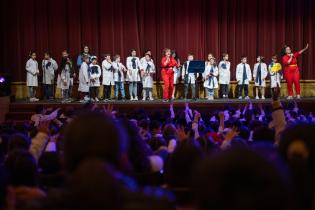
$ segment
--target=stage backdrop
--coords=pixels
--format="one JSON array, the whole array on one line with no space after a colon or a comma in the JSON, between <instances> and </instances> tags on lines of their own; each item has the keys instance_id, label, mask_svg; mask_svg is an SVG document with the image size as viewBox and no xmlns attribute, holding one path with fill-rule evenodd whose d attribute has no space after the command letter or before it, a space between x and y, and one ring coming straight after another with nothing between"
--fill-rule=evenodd
<instances>
[{"instance_id":1,"label":"stage backdrop","mask_svg":"<svg viewBox=\"0 0 315 210\"><path fill-rule=\"evenodd\" d=\"M188 52L194 53L196 59L205 59L208 53L212 53L219 59L221 53L229 52L232 64L232 79L235 79L235 67L241 55L247 55L252 66L255 62L257 54L266 56L268 63L272 54L279 53L284 44L292 46L294 50L299 50L309 41L311 49L299 60L303 79L315 79L314 44L312 39L315 35L315 17L314 13L315 1L308 0L188 0L76 0L7 0L0 3L1 26L0 41L0 72L10 72L14 81L25 81L25 64L30 50L34 50L39 54L38 59L41 60L45 51L49 51L59 63L61 51L67 49L75 60L83 45L89 45L92 52L101 57L102 53L121 54L124 62L132 47L142 54L146 48L151 50L159 68L162 49L168 47L177 50L183 62ZM161 77L158 72L156 80Z\"/></svg>"}]
</instances>

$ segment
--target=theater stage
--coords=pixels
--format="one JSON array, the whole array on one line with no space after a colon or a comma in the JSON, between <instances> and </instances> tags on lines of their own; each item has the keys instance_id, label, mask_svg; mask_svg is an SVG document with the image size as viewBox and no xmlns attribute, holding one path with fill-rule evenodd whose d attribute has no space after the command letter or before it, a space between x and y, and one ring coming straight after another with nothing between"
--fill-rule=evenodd
<instances>
[{"instance_id":1,"label":"theater stage","mask_svg":"<svg viewBox=\"0 0 315 210\"><path fill-rule=\"evenodd\" d=\"M60 107L65 109L68 107L79 108L83 106L83 104L78 102L67 103L63 103L59 100L49 101L41 101L33 103L24 100L20 100L15 102L10 103L9 107L9 111L6 115L6 119L15 121L20 122L26 119L30 119L30 117L34 112L37 105L41 104L47 107L51 107L55 108ZM127 100L125 101L120 101L100 102L96 103L100 105L105 104L113 104L115 110L122 112L129 113L142 109L149 113L161 111L162 112L168 110L170 103L168 102L163 102L162 100L146 101L131 101ZM232 106L236 108L240 105L244 105L248 103L248 100L228 99L217 99L210 101L204 99L200 99L195 101L189 101L190 107L199 111L203 113L210 113L216 110L220 110L227 106ZM303 98L297 101L299 107L308 112L315 112L315 97L310 98ZM173 102L175 111L179 110L184 109L186 100L175 100ZM267 106L271 104L271 99L261 100L254 100L253 98L252 102L254 105L261 104ZM285 99L280 99L285 107L290 103L294 101L289 101Z\"/></svg>"}]
</instances>

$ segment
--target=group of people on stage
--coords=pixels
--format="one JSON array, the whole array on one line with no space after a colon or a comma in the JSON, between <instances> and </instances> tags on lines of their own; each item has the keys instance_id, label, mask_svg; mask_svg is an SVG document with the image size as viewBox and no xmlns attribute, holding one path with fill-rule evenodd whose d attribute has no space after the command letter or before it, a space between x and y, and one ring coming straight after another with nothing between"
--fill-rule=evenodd
<instances>
[{"instance_id":1,"label":"group of people on stage","mask_svg":"<svg viewBox=\"0 0 315 210\"><path fill-rule=\"evenodd\" d=\"M42 64L42 81L44 92L44 99L53 99L54 93L54 84L56 72L57 72L57 87L61 89L63 102L71 102L72 90L75 79L78 79L79 85L78 89L80 102L94 101L99 102L99 87L103 84L103 100L107 101L111 99L111 86L115 86L115 100L121 95L122 101L126 98L124 85L126 80L129 84L129 88L130 100L139 100L138 96L142 91L142 100L153 100L153 76L156 72L156 68L152 56L151 51L147 50L142 58L137 57L137 52L133 49L126 60L126 66L121 63L121 57L117 54L112 58L110 54L105 54L102 62L95 56L90 53L89 47L85 46L82 52L77 59L75 67L66 50L62 52L62 58L59 67L55 60L46 51ZM161 74L164 84L164 93L163 98L165 102L175 98L175 86L181 78L184 84L184 96L187 100L189 89L191 89L192 95L192 99L196 99L197 79L202 77L203 85L207 93L207 100L213 100L215 89L220 88L220 96L223 98L228 98L229 92L229 86L231 79L231 66L228 53L223 53L221 61L217 64L216 60L212 54L208 54L203 73L192 73L188 71L190 62L194 60L194 55L190 53L187 55L187 59L182 66L180 60L176 52L167 48L163 50L163 56L161 60ZM249 82L253 80L255 84L255 93L256 99L265 99L266 78L270 75L270 84L271 90L280 86L283 73L288 85L288 99L293 99L293 83L295 87L296 97L300 99L300 75L297 60L298 56L308 49L308 43L305 48L296 53L292 53L291 47L285 46L282 53L282 63L285 67L283 72L282 67L278 60L277 55L272 56L272 62L267 65L263 56L257 56L257 63L255 64L252 72L246 56L242 56L240 62L236 67L236 78L238 85L238 98L242 99L244 94L244 99L249 99L248 92ZM40 100L35 97L38 84L38 76L40 73L35 52L30 52L30 59L26 62L27 80L27 84L29 92L29 98L31 102Z\"/></svg>"}]
</instances>

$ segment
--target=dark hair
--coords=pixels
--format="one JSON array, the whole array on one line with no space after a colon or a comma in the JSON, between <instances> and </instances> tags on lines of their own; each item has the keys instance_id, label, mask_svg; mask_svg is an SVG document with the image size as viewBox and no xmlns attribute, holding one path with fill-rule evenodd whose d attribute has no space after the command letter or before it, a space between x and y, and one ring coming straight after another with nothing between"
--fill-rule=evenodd
<instances>
[{"instance_id":1,"label":"dark hair","mask_svg":"<svg viewBox=\"0 0 315 210\"><path fill-rule=\"evenodd\" d=\"M30 51L29 53L29 57L30 57L34 54L36 54L36 52L34 51Z\"/></svg>"},{"instance_id":2,"label":"dark hair","mask_svg":"<svg viewBox=\"0 0 315 210\"><path fill-rule=\"evenodd\" d=\"M175 61L179 60L179 57L177 51L174 49L175 50L171 50L171 57L174 53L175 55L174 59L177 60Z\"/></svg>"},{"instance_id":3,"label":"dark hair","mask_svg":"<svg viewBox=\"0 0 315 210\"><path fill-rule=\"evenodd\" d=\"M50 56L50 53L47 51L43 54L46 55Z\"/></svg>"},{"instance_id":4,"label":"dark hair","mask_svg":"<svg viewBox=\"0 0 315 210\"><path fill-rule=\"evenodd\" d=\"M282 58L284 55L286 55L286 48L290 46L284 45L283 49L282 47L280 54Z\"/></svg>"},{"instance_id":5,"label":"dark hair","mask_svg":"<svg viewBox=\"0 0 315 210\"><path fill-rule=\"evenodd\" d=\"M112 119L99 113L93 112L85 112L87 113L82 113L67 126L62 139L64 142L64 152L66 169L71 172L77 168L81 161L93 157L98 158L112 164L118 168L121 167L121 160L122 154L126 151L127 147L126 135L125 130ZM107 132L105 136L103 132Z\"/></svg>"},{"instance_id":6,"label":"dark hair","mask_svg":"<svg viewBox=\"0 0 315 210\"><path fill-rule=\"evenodd\" d=\"M229 53L223 53L222 56L222 58L229 55L227 54Z\"/></svg>"},{"instance_id":7,"label":"dark hair","mask_svg":"<svg viewBox=\"0 0 315 210\"><path fill-rule=\"evenodd\" d=\"M122 57L118 54L117 54L112 58L115 60L116 60L120 57Z\"/></svg>"},{"instance_id":8,"label":"dark hair","mask_svg":"<svg viewBox=\"0 0 315 210\"><path fill-rule=\"evenodd\" d=\"M260 62L265 62L265 58L262 56L260 55L256 56L260 58Z\"/></svg>"},{"instance_id":9,"label":"dark hair","mask_svg":"<svg viewBox=\"0 0 315 210\"><path fill-rule=\"evenodd\" d=\"M25 134L19 133L14 133L9 139L8 146L8 150L9 152L17 149L25 150L29 150L29 148L31 144L31 139L27 136Z\"/></svg>"},{"instance_id":10,"label":"dark hair","mask_svg":"<svg viewBox=\"0 0 315 210\"><path fill-rule=\"evenodd\" d=\"M247 58L247 56L246 55L242 55L241 58L241 60L245 58Z\"/></svg>"}]
</instances>

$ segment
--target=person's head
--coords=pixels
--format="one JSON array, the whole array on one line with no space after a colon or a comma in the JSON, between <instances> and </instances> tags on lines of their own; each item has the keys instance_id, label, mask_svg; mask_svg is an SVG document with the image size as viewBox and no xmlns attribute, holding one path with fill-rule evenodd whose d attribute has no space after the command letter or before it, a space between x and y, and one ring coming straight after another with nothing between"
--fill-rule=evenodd
<instances>
[{"instance_id":1,"label":"person's head","mask_svg":"<svg viewBox=\"0 0 315 210\"><path fill-rule=\"evenodd\" d=\"M163 135L166 140L175 139L177 138L177 130L175 126L173 125L175 124L170 123L168 124L166 124L163 129Z\"/></svg>"},{"instance_id":2,"label":"person's head","mask_svg":"<svg viewBox=\"0 0 315 210\"><path fill-rule=\"evenodd\" d=\"M145 54L145 57L146 61L150 61L151 59L151 55L149 54Z\"/></svg>"},{"instance_id":3,"label":"person's head","mask_svg":"<svg viewBox=\"0 0 315 210\"><path fill-rule=\"evenodd\" d=\"M241 55L241 63L245 64L246 62L247 64L247 56L243 55L242 57Z\"/></svg>"},{"instance_id":4,"label":"person's head","mask_svg":"<svg viewBox=\"0 0 315 210\"><path fill-rule=\"evenodd\" d=\"M68 58L69 56L68 52L69 51L66 50L62 51L62 57L64 58Z\"/></svg>"},{"instance_id":5,"label":"person's head","mask_svg":"<svg viewBox=\"0 0 315 210\"><path fill-rule=\"evenodd\" d=\"M116 54L113 59L114 59L115 62L120 62L120 55L118 54Z\"/></svg>"},{"instance_id":6,"label":"person's head","mask_svg":"<svg viewBox=\"0 0 315 210\"><path fill-rule=\"evenodd\" d=\"M145 54L144 52L145 55L148 54L151 56L152 56L152 51L150 50L145 50Z\"/></svg>"},{"instance_id":7,"label":"person's head","mask_svg":"<svg viewBox=\"0 0 315 210\"><path fill-rule=\"evenodd\" d=\"M213 57L212 56L209 60L210 65L214 65L215 63L215 58Z\"/></svg>"},{"instance_id":8,"label":"person's head","mask_svg":"<svg viewBox=\"0 0 315 210\"><path fill-rule=\"evenodd\" d=\"M212 58L214 58L213 54L211 53L209 53L207 58L209 62Z\"/></svg>"},{"instance_id":9,"label":"person's head","mask_svg":"<svg viewBox=\"0 0 315 210\"><path fill-rule=\"evenodd\" d=\"M132 57L136 57L137 53L135 49L132 49L131 51L131 55Z\"/></svg>"},{"instance_id":10,"label":"person's head","mask_svg":"<svg viewBox=\"0 0 315 210\"><path fill-rule=\"evenodd\" d=\"M153 120L150 124L150 129L153 134L160 133L162 132L162 126L160 122L156 120Z\"/></svg>"},{"instance_id":11,"label":"person's head","mask_svg":"<svg viewBox=\"0 0 315 210\"><path fill-rule=\"evenodd\" d=\"M50 55L49 52L45 52L44 54L44 58L45 60L49 60L50 59Z\"/></svg>"},{"instance_id":12,"label":"person's head","mask_svg":"<svg viewBox=\"0 0 315 210\"><path fill-rule=\"evenodd\" d=\"M278 62L278 60L277 55L273 55L272 58L272 62L274 62L274 63Z\"/></svg>"},{"instance_id":13,"label":"person's head","mask_svg":"<svg viewBox=\"0 0 315 210\"><path fill-rule=\"evenodd\" d=\"M176 59L178 56L176 50L172 50L171 53L172 57Z\"/></svg>"},{"instance_id":14,"label":"person's head","mask_svg":"<svg viewBox=\"0 0 315 210\"><path fill-rule=\"evenodd\" d=\"M283 54L291 54L292 52L291 48L288 46L284 46L283 50Z\"/></svg>"},{"instance_id":15,"label":"person's head","mask_svg":"<svg viewBox=\"0 0 315 210\"><path fill-rule=\"evenodd\" d=\"M95 65L97 64L97 60L98 60L96 56L92 56L91 59L92 64Z\"/></svg>"},{"instance_id":16,"label":"person's head","mask_svg":"<svg viewBox=\"0 0 315 210\"><path fill-rule=\"evenodd\" d=\"M80 115L71 122L66 128L62 138L64 145L65 167L70 173L77 168L81 161L92 157L101 159L113 165L119 169L122 165L122 156L125 154L127 146L127 142L125 129L111 118L95 112L88 112ZM106 131L106 135L101 131Z\"/></svg>"},{"instance_id":17,"label":"person's head","mask_svg":"<svg viewBox=\"0 0 315 210\"><path fill-rule=\"evenodd\" d=\"M163 55L169 57L171 56L171 50L169 48L165 48L163 51Z\"/></svg>"},{"instance_id":18,"label":"person's head","mask_svg":"<svg viewBox=\"0 0 315 210\"><path fill-rule=\"evenodd\" d=\"M253 141L257 142L258 141L264 141L273 142L274 140L275 135L274 130L271 129L266 126L260 126L256 128L255 128L253 132L253 136L252 137Z\"/></svg>"},{"instance_id":19,"label":"person's head","mask_svg":"<svg viewBox=\"0 0 315 210\"><path fill-rule=\"evenodd\" d=\"M285 210L289 205L288 194L286 179L287 177L280 172L280 170L265 158L253 151L242 148L238 148L219 153L202 161L194 174L197 178L194 186L197 209L202 210L214 209L221 210L242 210L246 209L257 210L269 209L276 210Z\"/></svg>"},{"instance_id":20,"label":"person's head","mask_svg":"<svg viewBox=\"0 0 315 210\"><path fill-rule=\"evenodd\" d=\"M31 139L27 136L24 134L20 133L16 133L12 135L11 135L9 139L8 146L8 150L9 152L15 150L19 149L22 150L29 150L29 148L31 144Z\"/></svg>"},{"instance_id":21,"label":"person's head","mask_svg":"<svg viewBox=\"0 0 315 210\"><path fill-rule=\"evenodd\" d=\"M222 59L225 61L228 61L229 59L229 55L227 53L223 53L222 55Z\"/></svg>"},{"instance_id":22,"label":"person's head","mask_svg":"<svg viewBox=\"0 0 315 210\"><path fill-rule=\"evenodd\" d=\"M188 62L189 61L192 61L194 59L194 55L190 53L189 53L187 57Z\"/></svg>"},{"instance_id":23,"label":"person's head","mask_svg":"<svg viewBox=\"0 0 315 210\"><path fill-rule=\"evenodd\" d=\"M30 54L29 55L31 59L35 60L36 58L36 52L32 52L34 51L30 52Z\"/></svg>"},{"instance_id":24,"label":"person's head","mask_svg":"<svg viewBox=\"0 0 315 210\"><path fill-rule=\"evenodd\" d=\"M83 53L85 54L89 54L89 47L88 46L84 46L83 49Z\"/></svg>"},{"instance_id":25,"label":"person's head","mask_svg":"<svg viewBox=\"0 0 315 210\"><path fill-rule=\"evenodd\" d=\"M84 55L83 58L83 62L88 63L89 63L90 60L88 55Z\"/></svg>"},{"instance_id":26,"label":"person's head","mask_svg":"<svg viewBox=\"0 0 315 210\"><path fill-rule=\"evenodd\" d=\"M10 152L5 162L5 166L7 171L8 171L9 183L13 186L27 186L32 187L37 186L38 176L37 167L36 162L32 155L26 150L15 150L11 152Z\"/></svg>"},{"instance_id":27,"label":"person's head","mask_svg":"<svg viewBox=\"0 0 315 210\"><path fill-rule=\"evenodd\" d=\"M111 55L109 53L105 53L107 54L104 54L104 59L108 61L112 60L111 59Z\"/></svg>"},{"instance_id":28,"label":"person's head","mask_svg":"<svg viewBox=\"0 0 315 210\"><path fill-rule=\"evenodd\" d=\"M257 56L257 62L261 63L264 62L264 57L262 56Z\"/></svg>"}]
</instances>

